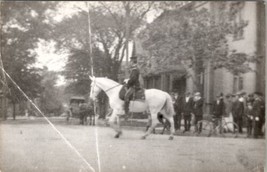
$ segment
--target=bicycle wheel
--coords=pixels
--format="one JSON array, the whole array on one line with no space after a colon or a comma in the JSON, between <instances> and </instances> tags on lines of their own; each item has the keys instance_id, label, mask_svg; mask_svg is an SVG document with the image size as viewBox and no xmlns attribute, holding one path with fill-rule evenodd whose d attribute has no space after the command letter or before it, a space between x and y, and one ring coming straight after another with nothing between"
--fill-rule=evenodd
<instances>
[{"instance_id":1,"label":"bicycle wheel","mask_svg":"<svg viewBox=\"0 0 267 172\"><path fill-rule=\"evenodd\" d=\"M201 129L201 131L199 131L199 134L207 137L210 137L212 132L212 125L209 123L211 122L206 120L202 120L198 122L197 125L198 129L202 128Z\"/></svg>"},{"instance_id":2,"label":"bicycle wheel","mask_svg":"<svg viewBox=\"0 0 267 172\"><path fill-rule=\"evenodd\" d=\"M222 136L227 137L237 138L238 136L238 128L239 128L237 124L233 122L227 122L223 124L222 129Z\"/></svg>"}]
</instances>

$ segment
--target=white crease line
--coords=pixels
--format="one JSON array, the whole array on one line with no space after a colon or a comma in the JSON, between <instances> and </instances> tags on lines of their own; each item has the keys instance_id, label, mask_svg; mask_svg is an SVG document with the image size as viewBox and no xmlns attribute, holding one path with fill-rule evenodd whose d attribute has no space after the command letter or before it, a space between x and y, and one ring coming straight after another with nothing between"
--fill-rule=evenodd
<instances>
[{"instance_id":1,"label":"white crease line","mask_svg":"<svg viewBox=\"0 0 267 172\"><path fill-rule=\"evenodd\" d=\"M95 138L96 142L96 149L97 155L98 167L98 171L101 172L101 168L100 157L98 139L98 132L97 128L99 127L95 126L95 136L96 140ZM95 123L97 124L97 117Z\"/></svg>"},{"instance_id":2,"label":"white crease line","mask_svg":"<svg viewBox=\"0 0 267 172\"><path fill-rule=\"evenodd\" d=\"M96 114L96 103L95 101L93 102L94 106L95 121L95 134L96 148L97 157L98 167L98 171L101 172L101 168L100 157L99 149L99 145L98 142L99 144L98 137L98 126L97 128L98 120L98 114L96 117L97 112ZM93 88L94 88L96 83L95 83Z\"/></svg>"},{"instance_id":3,"label":"white crease line","mask_svg":"<svg viewBox=\"0 0 267 172\"><path fill-rule=\"evenodd\" d=\"M35 104L23 91L10 76L3 68L1 68L2 70L8 77L12 82L21 92L30 102L38 111L45 119L51 126L61 137L70 148L85 162L91 171L95 172L95 170L86 160L77 150L64 136L50 121L43 113Z\"/></svg>"}]
</instances>

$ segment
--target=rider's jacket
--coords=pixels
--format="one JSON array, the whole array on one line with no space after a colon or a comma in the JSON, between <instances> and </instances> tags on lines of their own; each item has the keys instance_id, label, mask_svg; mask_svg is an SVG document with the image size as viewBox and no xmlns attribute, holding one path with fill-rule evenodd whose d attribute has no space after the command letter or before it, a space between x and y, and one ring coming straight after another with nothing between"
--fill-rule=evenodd
<instances>
[{"instance_id":1,"label":"rider's jacket","mask_svg":"<svg viewBox=\"0 0 267 172\"><path fill-rule=\"evenodd\" d=\"M130 87L140 88L138 87L140 87L139 78L140 72L136 64L134 65L132 65L130 69L130 75L129 80L127 84L128 89Z\"/></svg>"}]
</instances>

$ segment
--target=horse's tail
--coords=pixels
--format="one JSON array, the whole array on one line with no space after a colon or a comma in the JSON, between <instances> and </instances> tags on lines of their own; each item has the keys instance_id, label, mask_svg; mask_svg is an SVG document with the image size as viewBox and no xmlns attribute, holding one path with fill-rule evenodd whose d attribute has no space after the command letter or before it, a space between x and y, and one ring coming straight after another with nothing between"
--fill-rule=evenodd
<instances>
[{"instance_id":1,"label":"horse's tail","mask_svg":"<svg viewBox=\"0 0 267 172\"><path fill-rule=\"evenodd\" d=\"M172 117L173 115L174 117L175 113L172 100L171 96L167 93L166 94L166 98L165 105L163 107L165 110L167 115Z\"/></svg>"}]
</instances>

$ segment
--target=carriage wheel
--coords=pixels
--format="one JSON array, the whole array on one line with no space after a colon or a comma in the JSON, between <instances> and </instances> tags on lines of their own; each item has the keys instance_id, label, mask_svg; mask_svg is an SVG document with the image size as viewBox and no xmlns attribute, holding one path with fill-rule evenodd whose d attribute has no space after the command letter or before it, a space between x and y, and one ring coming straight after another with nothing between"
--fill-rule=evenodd
<instances>
[{"instance_id":1,"label":"carriage wheel","mask_svg":"<svg viewBox=\"0 0 267 172\"><path fill-rule=\"evenodd\" d=\"M210 137L212 132L212 126L210 122L211 121L203 120L202 120L197 123L198 129L199 129L202 124L202 129L200 133L200 135L207 136L205 137Z\"/></svg>"},{"instance_id":2,"label":"carriage wheel","mask_svg":"<svg viewBox=\"0 0 267 172\"><path fill-rule=\"evenodd\" d=\"M227 122L222 125L222 130L221 135L224 137L237 138L238 136L238 132L239 134L238 129L239 127L236 123L232 122Z\"/></svg>"}]
</instances>

